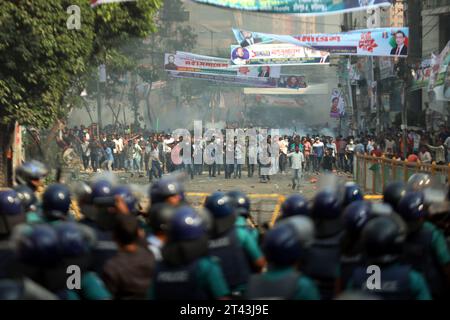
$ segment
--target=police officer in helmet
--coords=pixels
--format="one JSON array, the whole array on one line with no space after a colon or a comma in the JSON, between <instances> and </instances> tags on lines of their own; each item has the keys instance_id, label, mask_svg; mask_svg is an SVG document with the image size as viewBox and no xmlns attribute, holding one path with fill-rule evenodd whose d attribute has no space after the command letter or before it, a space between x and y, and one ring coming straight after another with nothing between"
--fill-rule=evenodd
<instances>
[{"instance_id":1,"label":"police officer in helmet","mask_svg":"<svg viewBox=\"0 0 450 320\"><path fill-rule=\"evenodd\" d=\"M26 217L18 195L16 191L12 189L7 188L5 189L0 189L0 278L9 277L17 273L16 262L17 262L15 258L11 240L12 234L15 227L26 222Z\"/></svg>"},{"instance_id":2,"label":"police officer in helmet","mask_svg":"<svg viewBox=\"0 0 450 320\"><path fill-rule=\"evenodd\" d=\"M93 259L93 270L99 274L102 272L104 265L110 258L116 254L117 250L117 246L113 239L112 231L114 227L116 219L116 208L115 210L116 199L113 194L114 186L112 182L105 179L100 179L81 186L81 191L79 195L80 206L84 217L80 221L80 223L92 228L95 233L97 241L95 246L92 251Z\"/></svg>"},{"instance_id":3,"label":"police officer in helmet","mask_svg":"<svg viewBox=\"0 0 450 320\"><path fill-rule=\"evenodd\" d=\"M147 235L147 241L149 250L152 251L156 261L162 261L161 249L166 242L168 238L168 229L171 218L177 209L166 203L156 203L149 208L148 218L147 222L151 229L151 233Z\"/></svg>"},{"instance_id":4,"label":"police officer in helmet","mask_svg":"<svg viewBox=\"0 0 450 320\"><path fill-rule=\"evenodd\" d=\"M71 197L69 189L65 185L61 184L53 184L48 186L44 192L42 202L42 210L44 221L48 222L52 222L62 220L67 220L71 218L69 215L69 211L71 203Z\"/></svg>"},{"instance_id":5,"label":"police officer in helmet","mask_svg":"<svg viewBox=\"0 0 450 320\"><path fill-rule=\"evenodd\" d=\"M44 164L36 160L32 160L24 163L16 169L15 175L17 184L22 185L26 185L32 189L34 193L40 188L42 188L44 184L43 179L48 175L48 170Z\"/></svg>"},{"instance_id":6,"label":"police officer in helmet","mask_svg":"<svg viewBox=\"0 0 450 320\"><path fill-rule=\"evenodd\" d=\"M332 299L338 290L339 286L340 270L339 271L341 250L340 246L343 233L343 225L341 217L341 201L336 191L332 189L327 188L317 193L313 201L311 216L315 226L315 240L308 252L308 256L302 270L307 275L315 281L320 291L321 298L325 300Z\"/></svg>"},{"instance_id":7,"label":"police officer in helmet","mask_svg":"<svg viewBox=\"0 0 450 320\"><path fill-rule=\"evenodd\" d=\"M431 223L425 220L428 214L425 204L425 197L422 191L416 192L408 192L401 200L399 204L399 213L406 223L408 232L405 244L404 261L409 264L416 270L421 272L425 277L427 281L434 299L443 298L449 294L450 276L450 254L444 234L435 226Z\"/></svg>"},{"instance_id":8,"label":"police officer in helmet","mask_svg":"<svg viewBox=\"0 0 450 320\"><path fill-rule=\"evenodd\" d=\"M205 207L210 214L211 220L209 246L209 253L219 259L223 271L229 287L234 295L239 296L242 292L253 268L256 271L261 271L265 264L265 260L254 237L248 229L236 227L235 223L237 217L229 197L224 192L215 192L206 198L205 203Z\"/></svg>"},{"instance_id":9,"label":"police officer in helmet","mask_svg":"<svg viewBox=\"0 0 450 320\"><path fill-rule=\"evenodd\" d=\"M242 228L249 231L255 238L259 244L259 237L260 235L258 231L258 225L253 219L250 212L250 205L251 205L249 197L244 193L240 191L236 190L232 190L227 193L227 195L230 199L235 211L237 215L236 222L236 228Z\"/></svg>"},{"instance_id":10,"label":"police officer in helmet","mask_svg":"<svg viewBox=\"0 0 450 320\"><path fill-rule=\"evenodd\" d=\"M94 238L86 233L77 223L60 221L51 225L47 224L35 224L27 226L17 231L15 251L22 265L23 276L31 279L43 287L57 295L61 299L67 300L90 299L94 300L103 299L109 299L110 295L103 283L97 274L88 270L89 262L89 250ZM80 268L81 285L79 289L75 288L69 288L67 284L68 276L67 267L74 264Z\"/></svg>"},{"instance_id":11,"label":"police officer in helmet","mask_svg":"<svg viewBox=\"0 0 450 320\"><path fill-rule=\"evenodd\" d=\"M314 239L314 226L312 221L308 217L302 216L294 216L282 220L278 223L267 233L263 243L263 249L268 261L268 269L265 273L257 275L253 275L250 279L245 295L247 299L280 299L303 300L320 300L320 295L318 289L312 280L307 276L298 271L307 256L306 252L308 248L312 243Z\"/></svg>"},{"instance_id":12,"label":"police officer in helmet","mask_svg":"<svg viewBox=\"0 0 450 320\"><path fill-rule=\"evenodd\" d=\"M17 185L14 189L17 193L21 202L22 206L27 217L27 223L31 223L42 222L43 220L38 208L39 204L36 196L31 188L26 185Z\"/></svg>"},{"instance_id":13,"label":"police officer in helmet","mask_svg":"<svg viewBox=\"0 0 450 320\"><path fill-rule=\"evenodd\" d=\"M150 297L154 299L165 300L181 300L188 299L195 300L218 299L225 298L231 294L222 272L220 265L216 259L208 256L208 237L205 222L197 212L192 208L188 206L183 206L178 208L170 220L168 232L168 240L162 250L163 261L158 263L154 280L150 289Z\"/></svg>"},{"instance_id":14,"label":"police officer in helmet","mask_svg":"<svg viewBox=\"0 0 450 320\"><path fill-rule=\"evenodd\" d=\"M281 215L278 220L293 216L310 216L310 206L306 198L299 194L293 194L284 201L281 206Z\"/></svg>"},{"instance_id":15,"label":"police officer in helmet","mask_svg":"<svg viewBox=\"0 0 450 320\"><path fill-rule=\"evenodd\" d=\"M400 258L403 252L403 247L406 235L406 226L400 217L394 214L390 216L380 216L372 219L364 226L361 236L365 257L365 266L355 269L346 289L353 290L362 290L373 294L385 300L430 300L431 296L426 282L422 274L412 269L410 265L400 263ZM368 267L373 265L380 268L373 271L368 272Z\"/></svg>"},{"instance_id":16,"label":"police officer in helmet","mask_svg":"<svg viewBox=\"0 0 450 320\"><path fill-rule=\"evenodd\" d=\"M184 188L181 182L180 182L174 177L164 177L153 184L150 189L150 195L151 205L158 203L165 202L173 206L178 206L182 204L185 200L184 195Z\"/></svg>"},{"instance_id":17,"label":"police officer in helmet","mask_svg":"<svg viewBox=\"0 0 450 320\"><path fill-rule=\"evenodd\" d=\"M397 213L398 211L398 205L401 199L406 193L406 186L403 182L397 181L396 182L392 182L387 185L383 191L383 202L384 202L390 205Z\"/></svg>"}]
</instances>

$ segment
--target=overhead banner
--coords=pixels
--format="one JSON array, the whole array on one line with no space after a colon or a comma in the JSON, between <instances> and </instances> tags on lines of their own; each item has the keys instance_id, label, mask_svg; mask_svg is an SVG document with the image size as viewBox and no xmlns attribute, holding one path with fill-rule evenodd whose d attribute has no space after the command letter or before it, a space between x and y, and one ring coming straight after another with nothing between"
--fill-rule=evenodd
<instances>
[{"instance_id":1,"label":"overhead banner","mask_svg":"<svg viewBox=\"0 0 450 320\"><path fill-rule=\"evenodd\" d=\"M301 97L297 97L291 98L272 96L260 95L256 95L255 100L259 103L263 105L271 106L288 107L294 107L298 108L300 107L304 107L307 103L305 99Z\"/></svg>"},{"instance_id":2,"label":"overhead banner","mask_svg":"<svg viewBox=\"0 0 450 320\"><path fill-rule=\"evenodd\" d=\"M431 64L431 72L428 89L431 102L435 101L449 101L450 99L450 40L443 50L439 55L433 57Z\"/></svg>"},{"instance_id":3,"label":"overhead banner","mask_svg":"<svg viewBox=\"0 0 450 320\"><path fill-rule=\"evenodd\" d=\"M283 88L296 89L307 88L307 84L305 78L305 76L299 75L280 75L280 78L278 82L278 87Z\"/></svg>"},{"instance_id":4,"label":"overhead banner","mask_svg":"<svg viewBox=\"0 0 450 320\"><path fill-rule=\"evenodd\" d=\"M412 85L410 89L412 91L418 90L423 88L427 88L429 85L429 81L431 74L432 71L431 66L431 59L426 59L414 66L414 72L413 76Z\"/></svg>"},{"instance_id":5,"label":"overhead banner","mask_svg":"<svg viewBox=\"0 0 450 320\"><path fill-rule=\"evenodd\" d=\"M357 30L332 34L319 34L281 35L252 32L237 29L233 29L235 37L239 44L246 44L249 40L245 38L246 36L255 39L261 43L266 43L276 41L284 43L288 43L299 46L306 46L317 50L326 51L334 55L384 56L406 57L408 55L409 35L409 29L405 27L401 28L381 28ZM251 48L262 44L255 44L243 49L251 50Z\"/></svg>"},{"instance_id":6,"label":"overhead banner","mask_svg":"<svg viewBox=\"0 0 450 320\"><path fill-rule=\"evenodd\" d=\"M257 11L275 13L308 15L331 14L342 13L381 7L386 7L391 5L393 1L391 0L267 0L263 1L257 0L248 0L244 1L240 0L193 0L196 2L234 9L250 11Z\"/></svg>"},{"instance_id":7,"label":"overhead banner","mask_svg":"<svg viewBox=\"0 0 450 320\"><path fill-rule=\"evenodd\" d=\"M249 77L233 75L221 75L221 74L189 72L182 72L171 70L167 70L168 74L172 77L177 78L185 78L203 80L232 84L237 85L243 85L255 87L266 88L277 88L277 83L276 79L272 78L260 77Z\"/></svg>"},{"instance_id":8,"label":"overhead banner","mask_svg":"<svg viewBox=\"0 0 450 320\"><path fill-rule=\"evenodd\" d=\"M340 90L336 88L332 90L331 100L331 104L330 117L333 118L339 118L343 116L345 112L345 103Z\"/></svg>"},{"instance_id":9,"label":"overhead banner","mask_svg":"<svg viewBox=\"0 0 450 320\"><path fill-rule=\"evenodd\" d=\"M318 64L325 65L329 64L329 53L305 47L302 47L290 44L258 44L247 47L243 47L235 45L231 47L231 65L237 66L248 65L301 65L306 64L311 65Z\"/></svg>"},{"instance_id":10,"label":"overhead banner","mask_svg":"<svg viewBox=\"0 0 450 320\"><path fill-rule=\"evenodd\" d=\"M329 93L329 89L328 84L324 83L325 84L309 84L307 88L294 89L284 88L244 88L244 94L249 95L253 94L266 95L320 95Z\"/></svg>"},{"instance_id":11,"label":"overhead banner","mask_svg":"<svg viewBox=\"0 0 450 320\"><path fill-rule=\"evenodd\" d=\"M166 71L170 70L174 71L195 73L218 74L230 75L235 76L254 77L275 78L279 78L281 67L279 66L252 66L250 67L244 66L240 68L229 68L229 60L227 59L199 55L183 52L178 52L175 54L165 53L165 59L164 68Z\"/></svg>"}]
</instances>

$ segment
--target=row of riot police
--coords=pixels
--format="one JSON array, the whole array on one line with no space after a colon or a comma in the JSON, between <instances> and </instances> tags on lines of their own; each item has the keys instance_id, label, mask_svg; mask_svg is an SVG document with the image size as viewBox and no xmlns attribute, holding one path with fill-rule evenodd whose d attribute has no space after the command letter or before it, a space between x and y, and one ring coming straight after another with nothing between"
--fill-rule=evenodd
<instances>
[{"instance_id":1,"label":"row of riot police","mask_svg":"<svg viewBox=\"0 0 450 320\"><path fill-rule=\"evenodd\" d=\"M139 200L131 186L118 184L110 176L99 176L72 189L62 184L50 184L42 194L38 194L47 171L44 165L32 160L16 169L17 185L14 189L0 189L0 299L7 299L231 299L293 299L304 300L357 299L444 299L449 297L450 269L450 254L444 233L429 221L436 204L448 203L449 198L438 198L427 174L416 174L406 183L392 183L385 188L382 203L366 202L361 188L353 182L339 183L323 188L309 201L299 194L290 195L281 206L281 213L273 226L264 232L255 228L252 218L249 198L240 191L212 192L198 209L191 206L186 199L183 185L175 176L166 176L152 184L147 193L151 204L147 210L138 205ZM81 214L73 214L73 200Z\"/></svg>"}]
</instances>

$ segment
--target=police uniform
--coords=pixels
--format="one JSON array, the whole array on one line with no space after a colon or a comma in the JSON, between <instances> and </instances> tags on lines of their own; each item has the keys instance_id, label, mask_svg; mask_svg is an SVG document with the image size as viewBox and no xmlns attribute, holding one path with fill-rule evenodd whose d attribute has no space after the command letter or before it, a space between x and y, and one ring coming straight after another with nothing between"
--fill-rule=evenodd
<instances>
[{"instance_id":1,"label":"police uniform","mask_svg":"<svg viewBox=\"0 0 450 320\"><path fill-rule=\"evenodd\" d=\"M420 229L408 235L405 244L405 249L404 258L405 262L411 265L415 269L424 275L430 287L430 289L434 297L438 297L444 292L445 288L446 279L443 273L443 267L450 263L450 255L444 234L431 223L429 222L425 222Z\"/></svg>"},{"instance_id":2,"label":"police uniform","mask_svg":"<svg viewBox=\"0 0 450 320\"><path fill-rule=\"evenodd\" d=\"M188 299L197 300L214 299L226 296L230 293L228 287L217 259L210 257L203 257L193 261L186 265L176 266L171 266L163 262L158 264L155 275L154 281L150 289L149 296L151 299L164 300L179 300Z\"/></svg>"},{"instance_id":3,"label":"police uniform","mask_svg":"<svg viewBox=\"0 0 450 320\"><path fill-rule=\"evenodd\" d=\"M270 298L296 300L320 300L320 295L318 289L312 280L306 276L297 272L293 267L285 267L281 268L271 268L266 272L262 274L252 276L249 282L246 292L246 299L268 299Z\"/></svg>"},{"instance_id":4,"label":"police uniform","mask_svg":"<svg viewBox=\"0 0 450 320\"><path fill-rule=\"evenodd\" d=\"M424 277L418 272L413 270L410 266L396 263L388 265L380 266L380 289L369 289L368 287L369 277L373 274L367 273L367 269L360 267L355 270L352 277L349 282L347 288L365 291L380 297L385 300L431 300L431 295Z\"/></svg>"}]
</instances>

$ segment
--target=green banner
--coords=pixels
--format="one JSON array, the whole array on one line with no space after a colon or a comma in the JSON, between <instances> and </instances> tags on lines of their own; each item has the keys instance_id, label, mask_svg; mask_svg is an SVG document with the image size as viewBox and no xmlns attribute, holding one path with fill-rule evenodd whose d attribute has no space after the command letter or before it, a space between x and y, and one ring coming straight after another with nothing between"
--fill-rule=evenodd
<instances>
[{"instance_id":1,"label":"green banner","mask_svg":"<svg viewBox=\"0 0 450 320\"><path fill-rule=\"evenodd\" d=\"M380 7L386 7L392 5L393 0L193 0L196 2L235 9L241 10L277 13L291 13L308 15L329 14L342 13L360 10L365 10Z\"/></svg>"}]
</instances>

